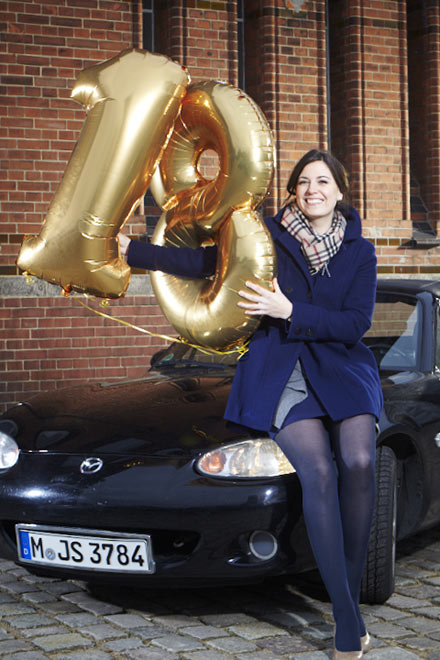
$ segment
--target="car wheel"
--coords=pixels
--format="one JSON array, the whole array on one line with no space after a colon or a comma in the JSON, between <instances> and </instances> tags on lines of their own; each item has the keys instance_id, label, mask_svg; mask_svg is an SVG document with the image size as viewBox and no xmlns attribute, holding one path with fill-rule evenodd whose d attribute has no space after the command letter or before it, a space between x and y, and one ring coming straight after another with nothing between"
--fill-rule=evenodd
<instances>
[{"instance_id":1,"label":"car wheel","mask_svg":"<svg viewBox=\"0 0 440 660\"><path fill-rule=\"evenodd\" d=\"M397 509L397 462L395 454L388 446L378 447L376 463L376 501L365 569L361 585L361 602L373 604L382 604L393 594L395 581L396 527Z\"/></svg>"}]
</instances>

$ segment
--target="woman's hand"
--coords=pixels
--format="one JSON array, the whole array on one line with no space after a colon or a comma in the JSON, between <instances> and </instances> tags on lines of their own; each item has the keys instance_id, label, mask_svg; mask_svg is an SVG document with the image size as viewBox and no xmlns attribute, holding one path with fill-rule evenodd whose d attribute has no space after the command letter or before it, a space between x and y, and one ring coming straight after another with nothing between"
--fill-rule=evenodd
<instances>
[{"instance_id":1,"label":"woman's hand","mask_svg":"<svg viewBox=\"0 0 440 660\"><path fill-rule=\"evenodd\" d=\"M122 233L118 233L118 239L120 248L120 252L121 256L125 258L127 254L128 249L131 239L126 236L126 235Z\"/></svg>"},{"instance_id":2,"label":"woman's hand","mask_svg":"<svg viewBox=\"0 0 440 660\"><path fill-rule=\"evenodd\" d=\"M250 293L246 291L240 290L239 295L251 302L237 302L238 306L245 308L246 314L253 315L267 315L276 318L288 319L292 315L293 305L291 301L283 294L279 286L276 278L273 278L273 285L274 290L270 291L250 281L246 281L246 286L256 293Z\"/></svg>"}]
</instances>

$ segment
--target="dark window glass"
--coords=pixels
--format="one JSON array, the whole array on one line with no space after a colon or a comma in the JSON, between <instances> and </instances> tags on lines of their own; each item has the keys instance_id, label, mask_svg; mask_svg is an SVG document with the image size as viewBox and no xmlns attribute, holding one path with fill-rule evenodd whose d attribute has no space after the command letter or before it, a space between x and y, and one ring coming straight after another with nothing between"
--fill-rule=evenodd
<instances>
[{"instance_id":1,"label":"dark window glass","mask_svg":"<svg viewBox=\"0 0 440 660\"><path fill-rule=\"evenodd\" d=\"M155 40L154 36L155 26L155 0L143 0L142 5L142 48L150 52L155 52ZM144 212L146 227L146 234L142 238L146 237L150 238L154 231L160 212L149 188L144 197Z\"/></svg>"},{"instance_id":2,"label":"dark window glass","mask_svg":"<svg viewBox=\"0 0 440 660\"><path fill-rule=\"evenodd\" d=\"M238 84L239 88L244 90L246 85L245 72L245 59L244 36L244 0L238 0L237 5L237 28L238 50Z\"/></svg>"},{"instance_id":3,"label":"dark window glass","mask_svg":"<svg viewBox=\"0 0 440 660\"><path fill-rule=\"evenodd\" d=\"M421 323L420 319L422 312L420 303L414 298L389 294L378 292L376 304L371 328L366 334L363 341L372 350L378 364L381 369L396 371L404 371L416 369L417 364L417 356L420 339L419 335Z\"/></svg>"},{"instance_id":4,"label":"dark window glass","mask_svg":"<svg viewBox=\"0 0 440 660\"><path fill-rule=\"evenodd\" d=\"M154 53L154 46L155 48L154 39L154 0L143 0L142 7L142 45L144 49Z\"/></svg>"},{"instance_id":5,"label":"dark window glass","mask_svg":"<svg viewBox=\"0 0 440 660\"><path fill-rule=\"evenodd\" d=\"M153 234L160 215L160 209L155 201L150 189L148 189L144 197L144 209L146 228L146 237L150 239Z\"/></svg>"},{"instance_id":6,"label":"dark window glass","mask_svg":"<svg viewBox=\"0 0 440 660\"><path fill-rule=\"evenodd\" d=\"M440 309L438 306L437 311L437 317L436 338L436 361L435 366L437 371L440 371Z\"/></svg>"}]
</instances>

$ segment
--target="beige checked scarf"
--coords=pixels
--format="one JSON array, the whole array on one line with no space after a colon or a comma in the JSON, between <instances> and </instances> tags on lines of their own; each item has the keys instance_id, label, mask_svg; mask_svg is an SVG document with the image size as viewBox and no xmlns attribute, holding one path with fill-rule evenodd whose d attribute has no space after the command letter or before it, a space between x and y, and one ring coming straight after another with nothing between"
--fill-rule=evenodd
<instances>
[{"instance_id":1,"label":"beige checked scarf","mask_svg":"<svg viewBox=\"0 0 440 660\"><path fill-rule=\"evenodd\" d=\"M330 277L328 269L328 262L340 249L344 236L346 225L346 220L340 211L335 210L330 229L324 234L318 234L313 228L310 222L295 204L286 207L281 220L281 225L301 243L301 247L311 274L315 274L322 270L322 274L326 273Z\"/></svg>"}]
</instances>

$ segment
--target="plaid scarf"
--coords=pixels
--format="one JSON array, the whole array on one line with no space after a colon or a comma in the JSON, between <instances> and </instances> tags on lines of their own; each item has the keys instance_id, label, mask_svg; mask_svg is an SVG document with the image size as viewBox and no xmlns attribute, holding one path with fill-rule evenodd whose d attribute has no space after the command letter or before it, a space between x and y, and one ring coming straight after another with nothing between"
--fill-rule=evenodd
<instances>
[{"instance_id":1,"label":"plaid scarf","mask_svg":"<svg viewBox=\"0 0 440 660\"><path fill-rule=\"evenodd\" d=\"M300 210L296 205L287 205L281 220L281 225L285 227L289 233L299 241L311 274L315 274L322 270L322 276L326 272L329 277L328 264L330 260L340 249L344 236L346 225L346 220L340 211L335 210L330 229L324 234L318 234L313 228L309 220Z\"/></svg>"}]
</instances>

